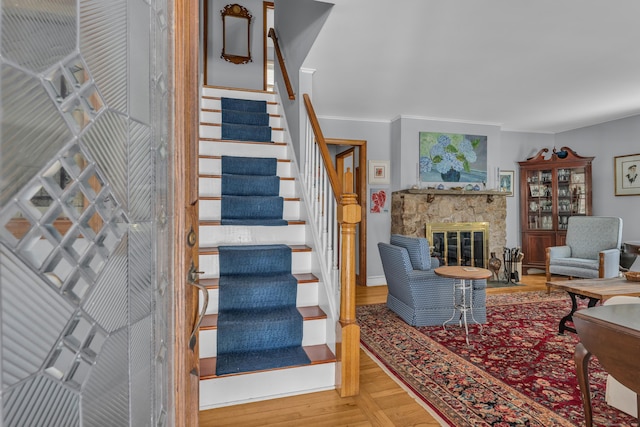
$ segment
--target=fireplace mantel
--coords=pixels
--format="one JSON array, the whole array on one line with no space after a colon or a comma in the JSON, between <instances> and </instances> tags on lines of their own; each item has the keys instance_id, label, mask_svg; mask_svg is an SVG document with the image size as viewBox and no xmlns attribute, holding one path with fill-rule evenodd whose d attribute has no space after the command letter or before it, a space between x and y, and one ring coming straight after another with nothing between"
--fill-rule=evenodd
<instances>
[{"instance_id":1,"label":"fireplace mantel","mask_svg":"<svg viewBox=\"0 0 640 427\"><path fill-rule=\"evenodd\" d=\"M398 191L392 192L391 221L391 233L410 236L425 237L427 223L438 223L489 222L489 252L495 252L501 255L506 244L506 193L488 190L482 191L425 189L407 189Z\"/></svg>"},{"instance_id":2,"label":"fireplace mantel","mask_svg":"<svg viewBox=\"0 0 640 427\"><path fill-rule=\"evenodd\" d=\"M402 190L412 194L424 194L428 196L426 200L430 203L434 200L436 195L459 196L481 196L486 195L486 199L487 203L492 203L495 196L506 197L506 193L493 190L481 190L477 191L471 190L459 190L449 189L445 190L431 189L410 189L406 190Z\"/></svg>"}]
</instances>

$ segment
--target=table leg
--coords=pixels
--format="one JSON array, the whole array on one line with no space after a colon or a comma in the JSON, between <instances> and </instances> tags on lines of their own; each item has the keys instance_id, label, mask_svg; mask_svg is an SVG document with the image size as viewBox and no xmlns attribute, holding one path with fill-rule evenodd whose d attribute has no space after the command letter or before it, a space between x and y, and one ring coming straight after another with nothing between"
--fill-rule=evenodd
<instances>
[{"instance_id":1,"label":"table leg","mask_svg":"<svg viewBox=\"0 0 640 427\"><path fill-rule=\"evenodd\" d=\"M454 319L456 312L457 303L456 294L457 288L456 283L454 278L453 285L453 312L451 317L443 323L443 329L447 330L446 329L446 324L450 322Z\"/></svg>"},{"instance_id":2,"label":"table leg","mask_svg":"<svg viewBox=\"0 0 640 427\"><path fill-rule=\"evenodd\" d=\"M453 305L454 305L453 313L451 317L443 323L443 329L446 329L446 324L452 321L455 317L457 310L460 310L459 325L460 327L464 323L466 342L469 345L469 338L468 325L467 312L470 311L470 317L475 323L480 325L480 330L482 333L482 326L475 318L473 312L473 280L468 279L454 279ZM456 297L457 290L460 290L460 302ZM469 287L469 294L467 297L467 289ZM468 296L469 299L467 303L467 298ZM460 281L456 283L456 280ZM467 284L467 280L468 280L469 284Z\"/></svg>"},{"instance_id":3,"label":"table leg","mask_svg":"<svg viewBox=\"0 0 640 427\"><path fill-rule=\"evenodd\" d=\"M476 320L474 316L473 305L473 280L469 280L469 290L470 300L469 307L471 315L471 318L475 324L479 325L479 329L480 329L479 333L482 334L483 330L483 327L481 323Z\"/></svg>"},{"instance_id":4,"label":"table leg","mask_svg":"<svg viewBox=\"0 0 640 427\"><path fill-rule=\"evenodd\" d=\"M568 291L567 291L571 299L571 310L569 314L565 316L560 320L559 327L559 334L563 334L565 330L566 331L577 333L575 329L566 325L566 321L573 321L572 317L577 309L577 302L576 297L578 294ZM594 307L599 300L600 299L589 297L588 307ZM586 297L581 296L582 299Z\"/></svg>"},{"instance_id":5,"label":"table leg","mask_svg":"<svg viewBox=\"0 0 640 427\"><path fill-rule=\"evenodd\" d=\"M592 412L590 390L588 375L588 363L591 357L591 353L586 349L582 343L578 343L575 350L574 358L579 385L582 397L585 416L585 421L586 427L592 427ZM640 404L640 397L638 403Z\"/></svg>"},{"instance_id":6,"label":"table leg","mask_svg":"<svg viewBox=\"0 0 640 427\"><path fill-rule=\"evenodd\" d=\"M559 327L559 334L563 334L565 330L569 330L571 332L576 333L575 329L570 327L566 327L566 322L572 320L572 317L575 312L577 308L576 294L572 293L573 292L568 292L571 299L571 310L569 314L565 316L560 320Z\"/></svg>"},{"instance_id":7,"label":"table leg","mask_svg":"<svg viewBox=\"0 0 640 427\"><path fill-rule=\"evenodd\" d=\"M467 313L468 309L469 311L469 306L466 300L466 279L460 279L461 293L462 293L461 297L462 299L460 307L461 312L464 323L466 342L468 346L469 343L468 332Z\"/></svg>"}]
</instances>

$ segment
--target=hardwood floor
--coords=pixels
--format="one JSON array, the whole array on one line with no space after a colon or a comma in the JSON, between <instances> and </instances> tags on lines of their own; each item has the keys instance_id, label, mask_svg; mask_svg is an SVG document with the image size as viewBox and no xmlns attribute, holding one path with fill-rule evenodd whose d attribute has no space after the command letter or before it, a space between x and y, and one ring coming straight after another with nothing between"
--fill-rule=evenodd
<instances>
[{"instance_id":1,"label":"hardwood floor","mask_svg":"<svg viewBox=\"0 0 640 427\"><path fill-rule=\"evenodd\" d=\"M316 426L321 427L364 426L393 426L402 427L415 426L428 427L440 425L428 411L390 377L365 353L361 349L360 395L342 399L334 390L215 409L200 412L200 426L241 426L245 427L258 426ZM523 286L487 289L488 294L508 293L541 290L546 290L544 274L523 276L522 280ZM356 305L364 305L386 302L387 286L357 287Z\"/></svg>"}]
</instances>

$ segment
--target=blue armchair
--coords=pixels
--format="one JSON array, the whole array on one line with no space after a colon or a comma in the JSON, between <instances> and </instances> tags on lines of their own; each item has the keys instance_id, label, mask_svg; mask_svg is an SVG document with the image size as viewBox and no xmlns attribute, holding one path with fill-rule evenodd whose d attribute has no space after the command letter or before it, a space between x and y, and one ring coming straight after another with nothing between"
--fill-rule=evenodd
<instances>
[{"instance_id":1,"label":"blue armchair","mask_svg":"<svg viewBox=\"0 0 640 427\"><path fill-rule=\"evenodd\" d=\"M620 253L622 234L622 219L617 217L581 216L573 216L568 219L567 231L565 245L546 248L546 279L549 283L552 274L582 278L610 278L619 276Z\"/></svg>"},{"instance_id":2,"label":"blue armchair","mask_svg":"<svg viewBox=\"0 0 640 427\"><path fill-rule=\"evenodd\" d=\"M454 308L454 279L440 277L432 270L440 266L437 258L430 258L428 241L424 238L419 238L396 235L391 235L390 244L379 242L378 246L388 287L387 307L400 316L404 321L413 326L424 326L441 325L451 318ZM476 321L480 323L486 323L486 280L473 280L473 314Z\"/></svg>"}]
</instances>

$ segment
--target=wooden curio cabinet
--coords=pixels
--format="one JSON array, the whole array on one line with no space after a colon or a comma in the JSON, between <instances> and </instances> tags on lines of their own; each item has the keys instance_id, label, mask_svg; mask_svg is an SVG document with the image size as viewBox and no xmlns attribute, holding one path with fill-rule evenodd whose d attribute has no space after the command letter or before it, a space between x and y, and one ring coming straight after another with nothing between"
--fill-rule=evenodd
<instances>
[{"instance_id":1,"label":"wooden curio cabinet","mask_svg":"<svg viewBox=\"0 0 640 427\"><path fill-rule=\"evenodd\" d=\"M568 218L571 216L592 214L592 161L595 157L582 157L567 147L551 151L545 148L532 157L520 163L520 188L522 248L524 255L522 263L523 274L528 274L528 268L545 270L545 247L564 245Z\"/></svg>"}]
</instances>

